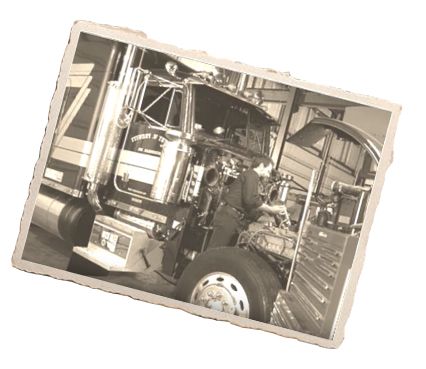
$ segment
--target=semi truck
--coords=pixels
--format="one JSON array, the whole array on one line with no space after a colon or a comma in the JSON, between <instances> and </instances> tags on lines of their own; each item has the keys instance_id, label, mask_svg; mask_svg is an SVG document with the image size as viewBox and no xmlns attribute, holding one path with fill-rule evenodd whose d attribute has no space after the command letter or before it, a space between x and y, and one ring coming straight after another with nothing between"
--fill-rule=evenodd
<instances>
[{"instance_id":1,"label":"semi truck","mask_svg":"<svg viewBox=\"0 0 426 369\"><path fill-rule=\"evenodd\" d=\"M251 163L255 155L269 155L278 122L261 107L259 97L229 85L211 72L193 70L174 57L131 45L111 42L95 44L88 56L78 49L69 76L60 114L36 203L32 223L74 245L68 271L86 273L88 264L102 271L123 273L160 271L175 280L177 299L220 311L325 337L332 334L356 246L370 187L366 186L335 182L327 195L315 190L322 169L314 170L309 188L298 185L290 174L276 171L269 181L262 182L260 190L265 202L278 202L298 208L298 212L274 218L254 216L233 246L209 250L207 246L213 229L212 220L227 188ZM323 117L314 120L287 140L293 144L308 146L330 133L360 145L377 164L382 146L370 135L347 123ZM351 207L350 219L344 224L339 221L339 214L348 203Z\"/></svg>"}]
</instances>

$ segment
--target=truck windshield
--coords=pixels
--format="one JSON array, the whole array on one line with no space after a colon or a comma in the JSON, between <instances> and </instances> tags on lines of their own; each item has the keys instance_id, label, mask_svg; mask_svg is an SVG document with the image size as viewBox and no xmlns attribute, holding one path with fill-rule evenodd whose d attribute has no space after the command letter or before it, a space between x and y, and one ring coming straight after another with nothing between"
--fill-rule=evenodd
<instances>
[{"instance_id":1,"label":"truck windshield","mask_svg":"<svg viewBox=\"0 0 426 369\"><path fill-rule=\"evenodd\" d=\"M268 140L269 124L265 122L256 122L259 114L247 104L233 97L205 86L196 86L195 95L195 129L196 133L207 137L217 141L222 142L259 153L268 153Z\"/></svg>"},{"instance_id":2,"label":"truck windshield","mask_svg":"<svg viewBox=\"0 0 426 369\"><path fill-rule=\"evenodd\" d=\"M180 126L180 113L182 97L181 91L168 87L169 88L148 85L144 97L141 104L138 108L139 113L147 124L159 127L163 126L176 127Z\"/></svg>"}]
</instances>

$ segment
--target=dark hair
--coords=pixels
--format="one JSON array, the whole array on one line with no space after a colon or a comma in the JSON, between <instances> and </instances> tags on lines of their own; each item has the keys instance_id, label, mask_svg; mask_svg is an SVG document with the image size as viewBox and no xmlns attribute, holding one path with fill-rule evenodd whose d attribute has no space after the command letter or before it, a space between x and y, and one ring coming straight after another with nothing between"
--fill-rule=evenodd
<instances>
[{"instance_id":1,"label":"dark hair","mask_svg":"<svg viewBox=\"0 0 426 369\"><path fill-rule=\"evenodd\" d=\"M260 164L263 164L265 167L269 165L270 163L273 167L274 166L274 162L273 161L270 157L263 155L259 155L254 157L252 163L251 167L253 168L257 168Z\"/></svg>"}]
</instances>

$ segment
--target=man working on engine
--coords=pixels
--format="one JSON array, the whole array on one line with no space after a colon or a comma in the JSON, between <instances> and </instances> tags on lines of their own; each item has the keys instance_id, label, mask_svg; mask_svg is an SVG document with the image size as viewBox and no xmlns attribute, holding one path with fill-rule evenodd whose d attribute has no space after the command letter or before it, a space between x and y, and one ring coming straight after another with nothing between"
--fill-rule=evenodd
<instances>
[{"instance_id":1,"label":"man working on engine","mask_svg":"<svg viewBox=\"0 0 426 369\"><path fill-rule=\"evenodd\" d=\"M213 225L214 229L207 248L214 248L226 246L234 246L237 240L238 236L244 228L245 220L250 213L254 211L263 212L273 215L283 213L286 209L284 205L268 205L262 201L259 191L259 182L261 177L270 177L273 167L273 162L269 157L263 156L257 156L254 160L250 169L245 170L229 187L228 190L223 197L223 201L219 207L213 219Z\"/></svg>"}]
</instances>

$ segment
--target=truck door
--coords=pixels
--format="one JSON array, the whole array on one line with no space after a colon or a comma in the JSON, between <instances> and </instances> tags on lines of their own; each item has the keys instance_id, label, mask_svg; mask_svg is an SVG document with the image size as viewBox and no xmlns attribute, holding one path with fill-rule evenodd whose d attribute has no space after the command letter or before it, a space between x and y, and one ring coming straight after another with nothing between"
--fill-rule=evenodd
<instances>
[{"instance_id":1,"label":"truck door","mask_svg":"<svg viewBox=\"0 0 426 369\"><path fill-rule=\"evenodd\" d=\"M145 95L138 110L141 114L136 114L133 120L127 130L121 150L119 154L114 179L114 186L117 191L123 194L127 194L133 197L146 197L150 195L155 176L159 163L163 145L166 140L165 132L169 129L179 129L182 94L180 90L173 88L154 86L148 86L146 90Z\"/></svg>"}]
</instances>

